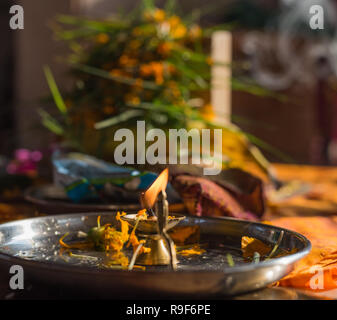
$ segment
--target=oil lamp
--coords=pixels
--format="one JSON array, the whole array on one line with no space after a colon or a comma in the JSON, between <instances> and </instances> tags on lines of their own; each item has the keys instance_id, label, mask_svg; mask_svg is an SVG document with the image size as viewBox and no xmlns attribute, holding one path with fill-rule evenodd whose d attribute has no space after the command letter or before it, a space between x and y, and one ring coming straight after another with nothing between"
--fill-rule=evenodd
<instances>
[{"instance_id":1,"label":"oil lamp","mask_svg":"<svg viewBox=\"0 0 337 320\"><path fill-rule=\"evenodd\" d=\"M169 213L167 197L165 190L168 182L168 169L165 169L148 189L141 196L141 205L148 210L152 215L145 219L138 220L137 230L138 232L138 236L146 239L146 246L150 248L150 252L141 254L137 257L136 264L143 265L170 265L174 271L177 267L177 260L175 246L167 231L175 226L186 217L178 214L170 218ZM130 214L121 217L131 225L135 226L137 222L137 214Z\"/></svg>"}]
</instances>

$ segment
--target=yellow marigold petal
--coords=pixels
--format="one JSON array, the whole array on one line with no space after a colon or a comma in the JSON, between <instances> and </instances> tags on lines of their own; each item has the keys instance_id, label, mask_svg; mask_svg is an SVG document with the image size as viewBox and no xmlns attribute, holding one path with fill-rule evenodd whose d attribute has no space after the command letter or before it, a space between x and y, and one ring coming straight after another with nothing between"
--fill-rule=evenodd
<instances>
[{"instance_id":1,"label":"yellow marigold petal","mask_svg":"<svg viewBox=\"0 0 337 320\"><path fill-rule=\"evenodd\" d=\"M141 209L143 210L139 210L136 216L136 217L143 216L147 218L147 210L145 209Z\"/></svg>"},{"instance_id":2,"label":"yellow marigold petal","mask_svg":"<svg viewBox=\"0 0 337 320\"><path fill-rule=\"evenodd\" d=\"M153 17L156 22L160 22L164 21L165 17L165 15L166 15L164 10L160 9L155 9L153 15Z\"/></svg>"},{"instance_id":3,"label":"yellow marigold petal","mask_svg":"<svg viewBox=\"0 0 337 320\"><path fill-rule=\"evenodd\" d=\"M205 252L205 250L200 248L198 245L197 245L192 248L183 250L179 252L179 254L184 256L195 255L200 255Z\"/></svg>"},{"instance_id":4,"label":"yellow marigold petal","mask_svg":"<svg viewBox=\"0 0 337 320\"><path fill-rule=\"evenodd\" d=\"M66 248L70 248L70 246L63 241L69 234L70 233L67 233L59 239L59 245L60 243L61 247Z\"/></svg>"},{"instance_id":5,"label":"yellow marigold petal","mask_svg":"<svg viewBox=\"0 0 337 320\"><path fill-rule=\"evenodd\" d=\"M251 237L243 236L241 240L241 247L244 259L245 258L249 258L253 257L255 252L259 253L262 256L264 256L271 252L271 247L267 245L260 240Z\"/></svg>"}]
</instances>

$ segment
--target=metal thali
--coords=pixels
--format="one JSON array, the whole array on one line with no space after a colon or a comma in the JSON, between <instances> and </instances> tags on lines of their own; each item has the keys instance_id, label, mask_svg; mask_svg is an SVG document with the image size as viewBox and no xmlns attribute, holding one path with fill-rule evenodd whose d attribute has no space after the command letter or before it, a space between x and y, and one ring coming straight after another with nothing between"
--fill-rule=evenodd
<instances>
[{"instance_id":1,"label":"metal thali","mask_svg":"<svg viewBox=\"0 0 337 320\"><path fill-rule=\"evenodd\" d=\"M94 252L85 252L91 259L81 259L70 257L66 257L60 254L59 240L62 235L69 233L68 241L78 239L79 231L86 232L96 225L98 213L83 213L43 217L7 223L0 226L0 269L5 269L12 265L21 265L25 273L25 278L41 283L85 290L97 296L106 298L134 296L138 297L153 296L212 297L229 296L251 291L264 287L278 280L291 271L294 263L308 254L311 248L310 242L300 234L273 226L228 218L188 217L179 224L183 226L194 225L200 226L200 246L205 248L205 252L199 255L187 256L178 256L179 262L177 271L172 271L166 266L148 266L145 271L137 270L133 271L109 269L101 266L105 257L104 253ZM289 253L284 256L256 263L243 261L241 249L241 240L242 236L254 237L272 246L277 242L283 230L283 235L280 248ZM101 214L101 223L115 223L114 215L110 212ZM235 266L229 266L227 257L229 252L233 258Z\"/></svg>"}]
</instances>

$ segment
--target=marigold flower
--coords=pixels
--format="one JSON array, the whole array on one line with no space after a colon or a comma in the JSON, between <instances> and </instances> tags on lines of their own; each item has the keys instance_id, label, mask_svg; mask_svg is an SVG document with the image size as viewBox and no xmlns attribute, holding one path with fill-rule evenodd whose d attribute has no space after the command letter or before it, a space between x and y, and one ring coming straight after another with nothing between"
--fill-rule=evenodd
<instances>
[{"instance_id":1,"label":"marigold flower","mask_svg":"<svg viewBox=\"0 0 337 320\"><path fill-rule=\"evenodd\" d=\"M193 246L193 247L189 249L185 249L179 252L179 254L185 256L196 255L200 255L205 252L205 250L200 248L200 246L198 245L197 245Z\"/></svg>"},{"instance_id":2,"label":"marigold flower","mask_svg":"<svg viewBox=\"0 0 337 320\"><path fill-rule=\"evenodd\" d=\"M155 79L156 84L162 84L164 80L164 66L162 62L149 62L151 63L141 65L140 67L140 71L141 75L146 76L154 75Z\"/></svg>"},{"instance_id":3,"label":"marigold flower","mask_svg":"<svg viewBox=\"0 0 337 320\"><path fill-rule=\"evenodd\" d=\"M109 42L110 38L107 34L103 33L102 33L98 35L97 34L96 41L97 43L101 44L105 44Z\"/></svg>"},{"instance_id":4,"label":"marigold flower","mask_svg":"<svg viewBox=\"0 0 337 320\"><path fill-rule=\"evenodd\" d=\"M152 62L153 74L154 72L155 80L156 84L162 84L164 80L163 74L164 70L164 68L163 63L157 62Z\"/></svg>"},{"instance_id":5,"label":"marigold flower","mask_svg":"<svg viewBox=\"0 0 337 320\"><path fill-rule=\"evenodd\" d=\"M170 94L174 97L177 98L181 96L181 93L177 84L173 81L169 81L167 85L167 86L169 93Z\"/></svg>"},{"instance_id":6,"label":"marigold flower","mask_svg":"<svg viewBox=\"0 0 337 320\"><path fill-rule=\"evenodd\" d=\"M153 17L156 22L160 22L164 21L165 17L165 11L161 9L155 9L153 13Z\"/></svg>"},{"instance_id":7,"label":"marigold flower","mask_svg":"<svg viewBox=\"0 0 337 320\"><path fill-rule=\"evenodd\" d=\"M125 242L128 240L123 233L111 227L105 229L104 238L105 247L106 251L115 251L117 252L122 250Z\"/></svg>"},{"instance_id":8,"label":"marigold flower","mask_svg":"<svg viewBox=\"0 0 337 320\"><path fill-rule=\"evenodd\" d=\"M121 232L123 236L123 238L126 242L129 238L129 234L128 236L129 229L129 225L128 222L121 219L122 218L120 217L125 215L125 211L124 213L123 211L121 215L120 212L117 212L116 219L118 221L121 223Z\"/></svg>"},{"instance_id":9,"label":"marigold flower","mask_svg":"<svg viewBox=\"0 0 337 320\"><path fill-rule=\"evenodd\" d=\"M184 25L180 24L181 25L176 26L178 27L172 28L170 33L172 37L176 39L185 37L187 33L187 29Z\"/></svg>"},{"instance_id":10,"label":"marigold flower","mask_svg":"<svg viewBox=\"0 0 337 320\"><path fill-rule=\"evenodd\" d=\"M152 69L151 64L142 64L140 67L140 71L141 75L146 76L150 76L152 73Z\"/></svg>"},{"instance_id":11,"label":"marigold flower","mask_svg":"<svg viewBox=\"0 0 337 320\"><path fill-rule=\"evenodd\" d=\"M154 21L157 22L161 22L165 20L165 17L166 15L164 10L156 8L157 9L152 10L148 10L144 12L144 16L145 20L146 20L150 22Z\"/></svg>"},{"instance_id":12,"label":"marigold flower","mask_svg":"<svg viewBox=\"0 0 337 320\"><path fill-rule=\"evenodd\" d=\"M213 120L215 116L214 111L214 109L212 105L211 104L207 104L203 106L201 112L202 116L207 120Z\"/></svg>"},{"instance_id":13,"label":"marigold flower","mask_svg":"<svg viewBox=\"0 0 337 320\"><path fill-rule=\"evenodd\" d=\"M106 260L104 264L104 265L108 267L111 267L117 265L121 265L123 269L125 269L127 268L129 264L129 260L127 256L122 252L111 252L113 253L109 253L107 262Z\"/></svg>"},{"instance_id":14,"label":"marigold flower","mask_svg":"<svg viewBox=\"0 0 337 320\"><path fill-rule=\"evenodd\" d=\"M170 52L172 48L172 46L170 42L164 42L159 45L157 50L159 54L164 55L168 55Z\"/></svg>"},{"instance_id":15,"label":"marigold flower","mask_svg":"<svg viewBox=\"0 0 337 320\"><path fill-rule=\"evenodd\" d=\"M137 236L136 236L134 232L133 231L130 235L129 242L127 246L130 246L130 244L132 245L134 252L135 252L140 244L144 244L145 242L145 240L141 240L139 241ZM143 246L138 254L147 253L151 252L151 249Z\"/></svg>"},{"instance_id":16,"label":"marigold flower","mask_svg":"<svg viewBox=\"0 0 337 320\"><path fill-rule=\"evenodd\" d=\"M174 15L172 16L168 19L168 21L169 23L172 28L178 27L181 23L181 21L180 17L179 17L175 15Z\"/></svg>"},{"instance_id":17,"label":"marigold flower","mask_svg":"<svg viewBox=\"0 0 337 320\"><path fill-rule=\"evenodd\" d=\"M146 219L147 219L147 210L146 209L142 209L140 210L139 210L136 216L138 217L142 217Z\"/></svg>"}]
</instances>

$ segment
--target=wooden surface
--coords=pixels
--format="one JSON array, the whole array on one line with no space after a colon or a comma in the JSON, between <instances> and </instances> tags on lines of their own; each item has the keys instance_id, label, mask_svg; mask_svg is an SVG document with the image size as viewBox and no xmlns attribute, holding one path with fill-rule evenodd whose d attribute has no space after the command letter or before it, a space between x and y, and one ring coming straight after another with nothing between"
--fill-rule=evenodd
<instances>
[{"instance_id":1,"label":"wooden surface","mask_svg":"<svg viewBox=\"0 0 337 320\"><path fill-rule=\"evenodd\" d=\"M325 216L337 214L337 167L325 167L294 165L275 164L274 167L281 181L286 181L297 180L309 183L311 190L308 194L294 197L277 204L270 204L265 219L271 219L283 216Z\"/></svg>"}]
</instances>

